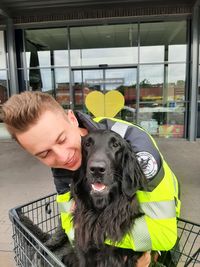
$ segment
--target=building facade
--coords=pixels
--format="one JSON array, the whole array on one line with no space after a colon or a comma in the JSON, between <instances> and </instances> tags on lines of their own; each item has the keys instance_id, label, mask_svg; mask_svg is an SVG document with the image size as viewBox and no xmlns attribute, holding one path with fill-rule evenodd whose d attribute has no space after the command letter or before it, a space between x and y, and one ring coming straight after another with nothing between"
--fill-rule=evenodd
<instances>
[{"instance_id":1,"label":"building facade","mask_svg":"<svg viewBox=\"0 0 200 267\"><path fill-rule=\"evenodd\" d=\"M36 7L34 1L30 1L27 7L23 1L10 0L9 4L5 0L0 10L1 17L0 24L0 104L4 103L12 94L28 90L38 90L52 94L63 107L89 112L85 106L85 98L89 92L96 90L105 94L112 90L117 90L123 94L125 99L125 105L122 111L118 113L117 117L139 124L146 129L153 135L161 137L186 138L193 141L200 137L200 55L199 51L200 43L200 5L199 1L135 1L102 1L74 1L55 1L51 5L41 0Z\"/></svg>"}]
</instances>

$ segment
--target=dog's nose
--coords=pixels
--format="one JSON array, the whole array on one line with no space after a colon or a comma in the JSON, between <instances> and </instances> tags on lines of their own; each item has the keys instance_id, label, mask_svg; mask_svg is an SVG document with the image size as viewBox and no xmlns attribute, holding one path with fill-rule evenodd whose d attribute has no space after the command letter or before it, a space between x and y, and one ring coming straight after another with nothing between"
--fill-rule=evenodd
<instances>
[{"instance_id":1,"label":"dog's nose","mask_svg":"<svg viewBox=\"0 0 200 267\"><path fill-rule=\"evenodd\" d=\"M89 170L91 174L98 174L102 175L105 174L106 168L106 163L102 161L103 162L91 162L89 165Z\"/></svg>"}]
</instances>

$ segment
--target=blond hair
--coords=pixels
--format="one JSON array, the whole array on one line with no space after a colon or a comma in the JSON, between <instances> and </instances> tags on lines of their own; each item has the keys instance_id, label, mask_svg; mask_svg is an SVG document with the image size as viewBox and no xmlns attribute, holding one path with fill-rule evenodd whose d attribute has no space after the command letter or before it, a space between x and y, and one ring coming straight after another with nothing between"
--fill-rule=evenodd
<instances>
[{"instance_id":1,"label":"blond hair","mask_svg":"<svg viewBox=\"0 0 200 267\"><path fill-rule=\"evenodd\" d=\"M51 95L37 91L32 92L27 91L20 94L16 94L9 98L7 102L3 106L2 111L2 119L5 124L7 129L12 137L16 139L16 133L22 133L28 130L32 125L36 124L43 112L47 110L54 111L60 111L64 113L63 108L59 104Z\"/></svg>"}]
</instances>

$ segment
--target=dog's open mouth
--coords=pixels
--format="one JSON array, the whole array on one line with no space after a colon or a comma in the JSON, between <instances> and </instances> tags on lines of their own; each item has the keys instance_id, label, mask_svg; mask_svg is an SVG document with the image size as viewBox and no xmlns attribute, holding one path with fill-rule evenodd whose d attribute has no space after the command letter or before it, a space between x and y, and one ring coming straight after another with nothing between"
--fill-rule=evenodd
<instances>
[{"instance_id":1,"label":"dog's open mouth","mask_svg":"<svg viewBox=\"0 0 200 267\"><path fill-rule=\"evenodd\" d=\"M91 183L92 191L95 192L99 192L100 193L105 191L106 189L107 191L107 186L105 184L101 183L93 183L92 185Z\"/></svg>"}]
</instances>

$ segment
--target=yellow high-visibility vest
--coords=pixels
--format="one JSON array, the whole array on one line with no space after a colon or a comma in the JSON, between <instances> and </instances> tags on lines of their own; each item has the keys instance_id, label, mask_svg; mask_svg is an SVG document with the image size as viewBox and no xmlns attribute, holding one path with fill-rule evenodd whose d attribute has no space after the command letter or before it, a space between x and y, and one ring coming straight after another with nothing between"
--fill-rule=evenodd
<instances>
[{"instance_id":1,"label":"yellow high-visibility vest","mask_svg":"<svg viewBox=\"0 0 200 267\"><path fill-rule=\"evenodd\" d=\"M145 215L136 219L132 228L119 242L113 244L112 240L106 240L105 243L109 245L113 245L117 247L133 249L135 251L142 251L153 250L166 251L172 249L176 242L177 238L177 218L180 214L180 202L178 194L178 183L177 179L161 155L163 171L163 177L157 186L150 192L137 190L136 196L140 204L141 209ZM71 205L73 200L71 199L70 192L64 193L66 194L57 195L57 202L59 206L61 217L62 226L72 243L74 238L74 233L72 217L70 210ZM128 125L132 125L131 123L125 122L117 119L109 118L110 119L117 122ZM95 118L95 121L99 121L106 118ZM150 136L156 148L158 149L155 142L151 136ZM136 127L140 127L133 125Z\"/></svg>"}]
</instances>

